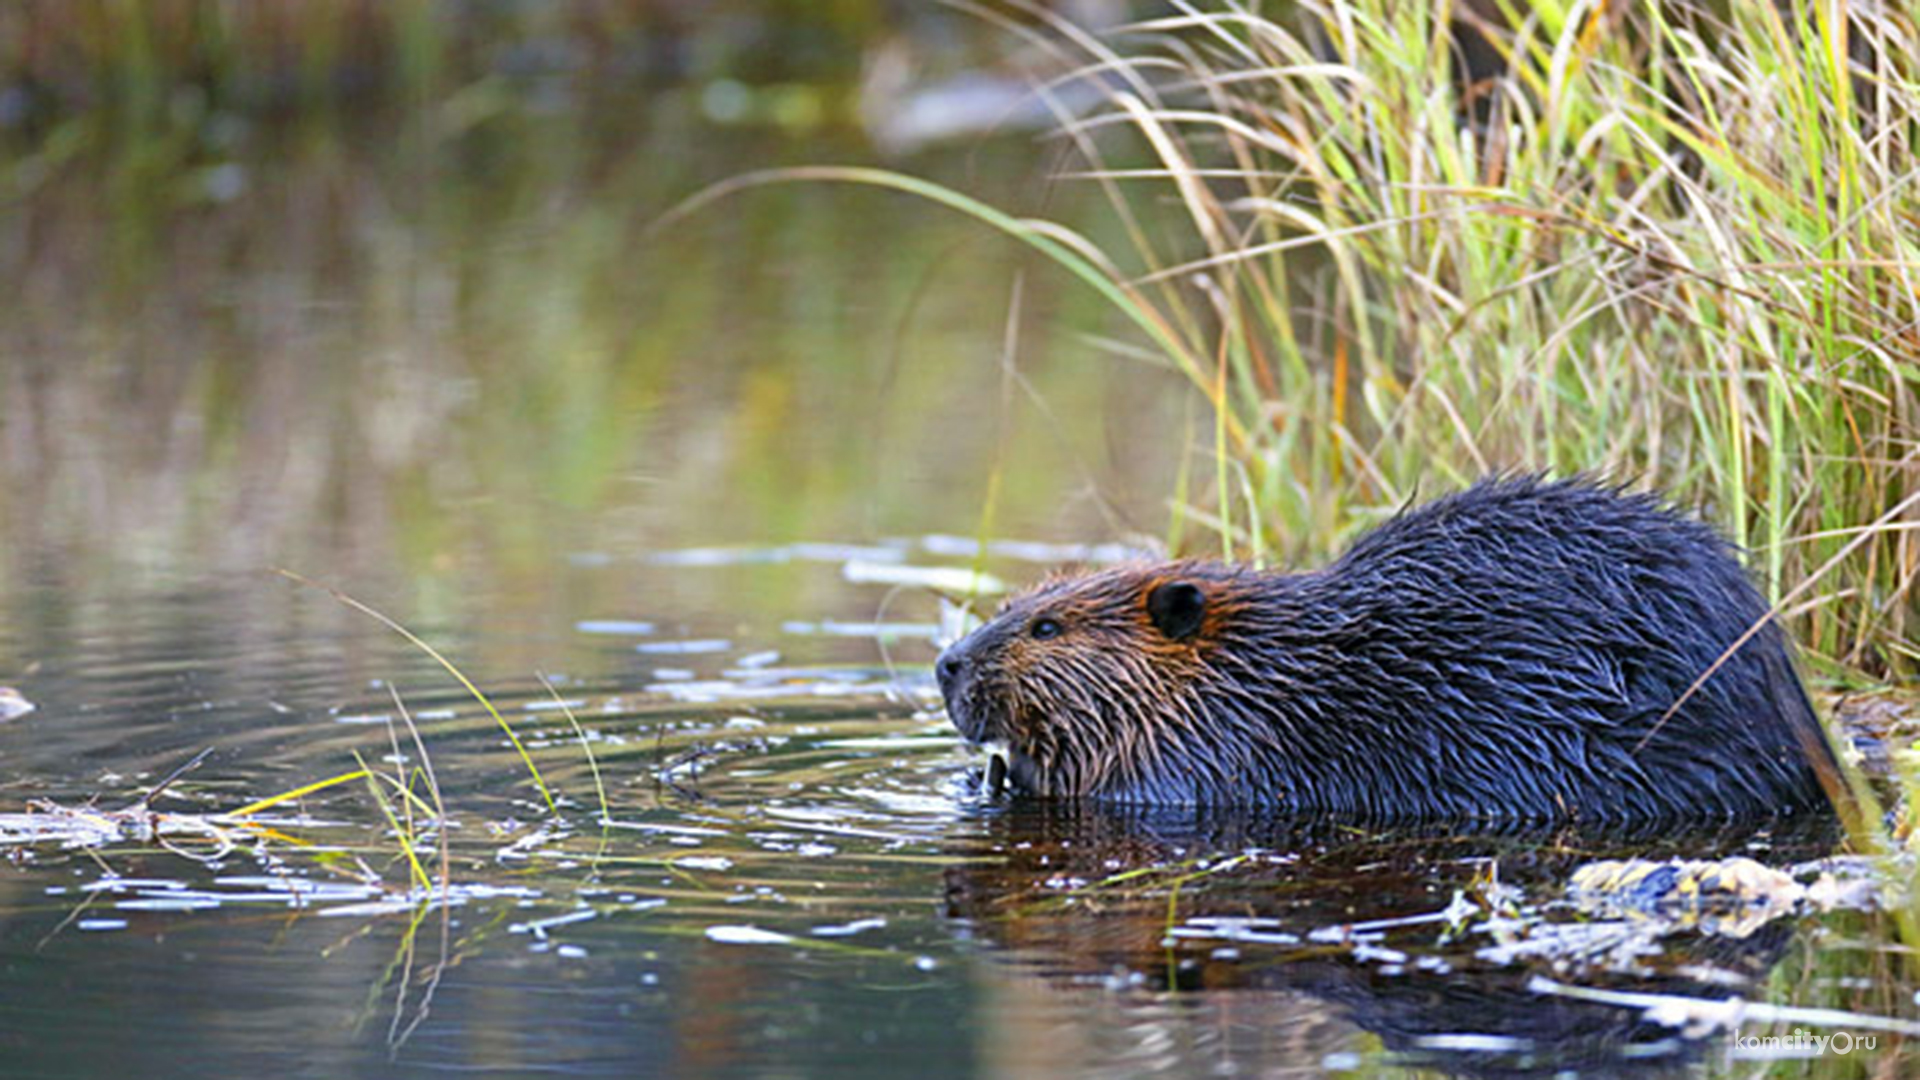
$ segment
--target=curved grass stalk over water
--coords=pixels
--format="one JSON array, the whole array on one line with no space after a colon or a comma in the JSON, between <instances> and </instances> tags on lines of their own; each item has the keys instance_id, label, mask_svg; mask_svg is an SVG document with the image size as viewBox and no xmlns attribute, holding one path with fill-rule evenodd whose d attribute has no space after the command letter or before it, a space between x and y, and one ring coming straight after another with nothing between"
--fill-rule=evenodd
<instances>
[{"instance_id":1,"label":"curved grass stalk over water","mask_svg":"<svg viewBox=\"0 0 1920 1080\"><path fill-rule=\"evenodd\" d=\"M557 804L532 757L512 727L487 696L453 663L428 643L395 621L367 605L340 591L283 568L274 568L273 572L299 584L323 590L341 603L374 619L401 636L430 657L459 682L488 713L509 740L552 816L560 817Z\"/></svg>"}]
</instances>

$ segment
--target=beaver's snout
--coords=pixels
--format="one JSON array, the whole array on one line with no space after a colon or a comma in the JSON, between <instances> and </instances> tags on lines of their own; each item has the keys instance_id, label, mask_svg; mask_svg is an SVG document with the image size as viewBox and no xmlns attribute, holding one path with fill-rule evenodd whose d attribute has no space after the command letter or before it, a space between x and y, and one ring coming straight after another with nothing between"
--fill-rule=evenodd
<instances>
[{"instance_id":1,"label":"beaver's snout","mask_svg":"<svg viewBox=\"0 0 1920 1080\"><path fill-rule=\"evenodd\" d=\"M951 702L964 672L965 662L962 656L963 641L950 646L941 653L936 663L936 675L943 696Z\"/></svg>"},{"instance_id":2,"label":"beaver's snout","mask_svg":"<svg viewBox=\"0 0 1920 1080\"><path fill-rule=\"evenodd\" d=\"M1031 758L1010 744L1005 722L993 719L998 713L989 705L995 694L983 685L979 669L984 665L979 650L994 648L980 643L991 632L984 627L947 647L935 662L935 672L946 706L949 720L967 742L986 748L989 758L982 780L988 793L996 795L1009 786L1024 790L1037 790L1041 772Z\"/></svg>"},{"instance_id":3,"label":"beaver's snout","mask_svg":"<svg viewBox=\"0 0 1920 1080\"><path fill-rule=\"evenodd\" d=\"M970 634L946 648L936 661L935 672L950 720L968 741L978 743L986 741L985 726L967 705L976 675L977 658L972 654L977 634Z\"/></svg>"}]
</instances>

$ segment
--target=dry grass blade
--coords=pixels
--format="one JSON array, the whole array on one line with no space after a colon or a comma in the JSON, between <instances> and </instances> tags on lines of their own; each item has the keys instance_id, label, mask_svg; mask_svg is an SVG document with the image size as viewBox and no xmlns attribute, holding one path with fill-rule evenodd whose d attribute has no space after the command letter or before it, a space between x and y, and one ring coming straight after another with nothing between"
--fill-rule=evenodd
<instances>
[{"instance_id":1,"label":"dry grass blade","mask_svg":"<svg viewBox=\"0 0 1920 1080\"><path fill-rule=\"evenodd\" d=\"M225 814L227 819L238 819L250 817L275 806L342 784L367 778L367 771L363 767L353 771L313 782L248 804Z\"/></svg>"}]
</instances>

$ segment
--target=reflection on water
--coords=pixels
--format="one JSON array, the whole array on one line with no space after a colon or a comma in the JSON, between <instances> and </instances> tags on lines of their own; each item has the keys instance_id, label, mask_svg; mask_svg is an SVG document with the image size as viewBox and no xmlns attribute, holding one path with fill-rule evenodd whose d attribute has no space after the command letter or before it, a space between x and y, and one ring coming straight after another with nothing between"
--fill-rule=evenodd
<instances>
[{"instance_id":1,"label":"reflection on water","mask_svg":"<svg viewBox=\"0 0 1920 1080\"><path fill-rule=\"evenodd\" d=\"M1015 958L1013 986L1067 987L1092 1013L1153 1001L1160 1007L1161 1047L1093 1029L1089 1051L1107 1072L1191 1070L1197 1062L1224 1069L1254 1060L1275 1067L1393 1062L1469 1075L1554 1076L1569 1069L1611 1071L1636 1061L1673 1069L1700 1062L1715 1046L1625 1008L1541 995L1531 983L1540 973L1576 971L1581 982L1631 985L1644 992L1719 999L1732 987L1762 986L1788 953L1794 931L1790 923L1710 924L1665 940L1654 920L1602 921L1555 900L1571 868L1616 849L1646 856L1749 850L1783 863L1829 850L1833 836L1728 833L1683 838L1532 831L1477 837L1295 826L1241 817L1022 811L993 824L1003 859L947 871L949 909L964 927ZM1014 1026L1045 1027L1051 1013L1013 1009L1000 1020ZM996 1041L1016 1047L1048 1045L1039 1035ZM1040 1072L1037 1058L1011 1071Z\"/></svg>"},{"instance_id":2,"label":"reflection on water","mask_svg":"<svg viewBox=\"0 0 1920 1080\"><path fill-rule=\"evenodd\" d=\"M1112 325L1089 297L972 226L897 197L813 186L751 192L659 234L647 226L698 185L750 166L859 156L827 129L798 142L761 133L663 127L612 107L583 117L489 109L483 97L443 113L266 132L217 169L171 142L130 148L86 114L43 143L0 235L0 678L38 708L1 723L0 831L59 825L0 867L0 1050L9 1076L449 1072L1144 1075L1448 1072L1501 1076L1660 1068L1746 1075L1722 1040L1529 989L1540 971L1585 984L1913 1016L1881 917L1847 913L1669 936L1620 928L1604 951L1487 952L1595 923L1560 899L1570 868L1620 846L1576 838L1359 835L1011 808L980 798L927 678L935 643L953 624L921 570L940 567L939 592L1122 556L1159 534L1194 418L1177 381L1102 344ZM1013 140L914 161L1003 205L1074 218L1077 193L1038 185L1044 150ZM266 572L273 566L344 588L423 635L486 690L551 787L555 816L497 722L422 651L323 593ZM354 781L270 808L252 827L209 816L361 768L393 771L421 803ZM1721 837L1651 847L1803 859L1798 841ZM448 815L436 826L418 770L430 760ZM152 786L209 747L206 761L142 807Z\"/></svg>"}]
</instances>

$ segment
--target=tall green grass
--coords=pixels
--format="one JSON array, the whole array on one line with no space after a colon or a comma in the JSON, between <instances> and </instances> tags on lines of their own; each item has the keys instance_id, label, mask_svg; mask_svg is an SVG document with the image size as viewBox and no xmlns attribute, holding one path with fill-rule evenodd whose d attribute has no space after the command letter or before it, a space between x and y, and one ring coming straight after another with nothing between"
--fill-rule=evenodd
<instances>
[{"instance_id":1,"label":"tall green grass","mask_svg":"<svg viewBox=\"0 0 1920 1080\"><path fill-rule=\"evenodd\" d=\"M1594 471L1663 490L1706 511L1751 551L1755 568L1815 654L1877 677L1913 670L1916 493L1915 380L1920 378L1920 259L1916 259L1920 37L1912 12L1841 3L1568 5L1546 0L1464 5L1346 1L1289 5L1284 18L1248 4L1174 4L1174 12L1099 39L1057 20L1040 40L1107 90L1102 108L1063 122L1085 163L1074 175L1105 187L1127 238L1120 250L1077 251L1075 268L1104 267L1130 316L1217 407L1214 436L1193 459L1214 473L1196 510L1245 554L1309 558L1405 500L1500 469ZM1482 36L1484 60L1470 72L1460 57L1463 27Z\"/></svg>"}]
</instances>

